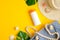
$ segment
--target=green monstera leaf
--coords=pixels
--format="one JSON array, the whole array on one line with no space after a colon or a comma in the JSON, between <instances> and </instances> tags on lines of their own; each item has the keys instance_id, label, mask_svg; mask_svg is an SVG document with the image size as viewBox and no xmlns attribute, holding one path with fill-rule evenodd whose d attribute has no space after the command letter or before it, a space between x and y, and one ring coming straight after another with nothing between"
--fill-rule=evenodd
<instances>
[{"instance_id":1,"label":"green monstera leaf","mask_svg":"<svg viewBox=\"0 0 60 40\"><path fill-rule=\"evenodd\" d=\"M33 5L37 2L39 1L37 0L26 0L26 4L29 6Z\"/></svg>"},{"instance_id":2,"label":"green monstera leaf","mask_svg":"<svg viewBox=\"0 0 60 40\"><path fill-rule=\"evenodd\" d=\"M16 40L29 40L31 38L24 32L20 31L17 35L17 36Z\"/></svg>"}]
</instances>

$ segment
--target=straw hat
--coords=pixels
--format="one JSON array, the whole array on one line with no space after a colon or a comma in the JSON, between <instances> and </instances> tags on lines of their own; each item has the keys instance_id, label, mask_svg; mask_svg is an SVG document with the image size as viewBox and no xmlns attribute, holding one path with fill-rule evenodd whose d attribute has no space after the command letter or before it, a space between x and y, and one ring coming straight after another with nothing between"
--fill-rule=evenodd
<instances>
[{"instance_id":1,"label":"straw hat","mask_svg":"<svg viewBox=\"0 0 60 40\"><path fill-rule=\"evenodd\" d=\"M38 6L42 14L49 19L54 20L60 20L60 0L38 0Z\"/></svg>"}]
</instances>

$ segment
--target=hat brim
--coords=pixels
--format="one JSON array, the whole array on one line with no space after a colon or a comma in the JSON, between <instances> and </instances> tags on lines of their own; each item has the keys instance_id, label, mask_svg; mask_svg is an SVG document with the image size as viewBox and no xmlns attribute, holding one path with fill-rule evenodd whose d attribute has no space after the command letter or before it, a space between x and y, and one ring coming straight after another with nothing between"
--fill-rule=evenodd
<instances>
[{"instance_id":1,"label":"hat brim","mask_svg":"<svg viewBox=\"0 0 60 40\"><path fill-rule=\"evenodd\" d=\"M60 20L60 10L56 10L51 8L48 4L46 0L38 0L38 6L42 14L49 19L54 20ZM45 2L47 6L45 7L48 8L50 9L50 12L45 12L45 9L42 5L43 2Z\"/></svg>"}]
</instances>

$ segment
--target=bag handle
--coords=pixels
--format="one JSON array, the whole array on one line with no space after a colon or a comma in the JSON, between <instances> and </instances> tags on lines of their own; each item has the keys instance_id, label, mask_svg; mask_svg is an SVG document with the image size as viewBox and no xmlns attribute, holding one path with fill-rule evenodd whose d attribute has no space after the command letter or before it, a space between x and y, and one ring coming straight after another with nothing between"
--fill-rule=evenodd
<instances>
[{"instance_id":1,"label":"bag handle","mask_svg":"<svg viewBox=\"0 0 60 40\"><path fill-rule=\"evenodd\" d=\"M30 36L31 38L32 36L28 29L30 28L34 30L36 33L37 31L37 29L32 27L33 26L28 26L26 27L26 31Z\"/></svg>"},{"instance_id":2,"label":"bag handle","mask_svg":"<svg viewBox=\"0 0 60 40\"><path fill-rule=\"evenodd\" d=\"M46 24L45 28L47 32L51 35L52 35L56 34L57 36L57 38L55 39L59 39L59 33L57 32L51 33L47 27L48 24Z\"/></svg>"},{"instance_id":3,"label":"bag handle","mask_svg":"<svg viewBox=\"0 0 60 40\"><path fill-rule=\"evenodd\" d=\"M38 34L40 36L50 40L58 40L59 38L59 33L57 32L51 33L47 27L48 23L45 27L46 31L51 35L52 35L56 34L57 36L57 38L51 38L44 35L40 33L36 32L36 34Z\"/></svg>"}]
</instances>

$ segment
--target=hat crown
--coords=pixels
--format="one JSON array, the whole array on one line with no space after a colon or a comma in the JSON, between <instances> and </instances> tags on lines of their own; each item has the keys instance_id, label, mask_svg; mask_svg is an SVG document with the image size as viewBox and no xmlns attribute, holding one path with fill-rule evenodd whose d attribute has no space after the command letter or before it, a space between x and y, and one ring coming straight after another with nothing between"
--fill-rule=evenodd
<instances>
[{"instance_id":1,"label":"hat crown","mask_svg":"<svg viewBox=\"0 0 60 40\"><path fill-rule=\"evenodd\" d=\"M55 5L58 7L60 7L60 0L53 0L55 1Z\"/></svg>"},{"instance_id":2,"label":"hat crown","mask_svg":"<svg viewBox=\"0 0 60 40\"><path fill-rule=\"evenodd\" d=\"M60 9L60 0L48 0L48 2L52 8L59 9Z\"/></svg>"}]
</instances>

